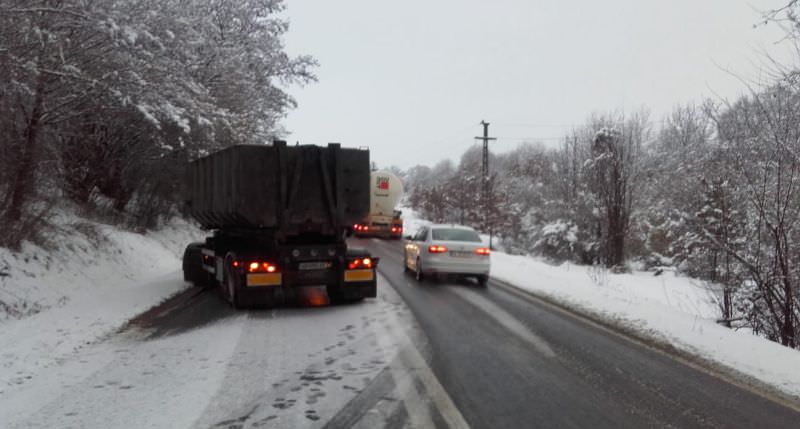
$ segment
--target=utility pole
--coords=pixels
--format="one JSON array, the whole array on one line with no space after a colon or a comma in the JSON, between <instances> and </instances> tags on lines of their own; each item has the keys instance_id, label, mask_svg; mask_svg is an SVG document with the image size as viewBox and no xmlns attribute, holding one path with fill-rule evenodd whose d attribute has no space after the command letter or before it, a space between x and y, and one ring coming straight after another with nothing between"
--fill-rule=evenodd
<instances>
[{"instance_id":1,"label":"utility pole","mask_svg":"<svg viewBox=\"0 0 800 429\"><path fill-rule=\"evenodd\" d=\"M496 140L496 138L492 138L488 136L488 128L490 124L487 122L482 120L480 124L483 126L483 136L474 138L483 141L482 164L482 195L484 215L485 224L489 229L489 235L490 239L489 243L490 249L492 246L492 227L489 221L489 149L488 145L490 140Z\"/></svg>"}]
</instances>

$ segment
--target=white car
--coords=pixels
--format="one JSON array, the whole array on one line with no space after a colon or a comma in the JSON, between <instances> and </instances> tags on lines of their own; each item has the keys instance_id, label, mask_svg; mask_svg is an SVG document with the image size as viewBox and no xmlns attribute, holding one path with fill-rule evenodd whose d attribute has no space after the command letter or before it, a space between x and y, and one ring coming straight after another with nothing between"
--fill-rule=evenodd
<instances>
[{"instance_id":1,"label":"white car","mask_svg":"<svg viewBox=\"0 0 800 429\"><path fill-rule=\"evenodd\" d=\"M418 281L422 280L425 275L432 274L449 274L475 277L481 286L486 286L489 277L490 267L490 249L483 244L477 232L470 227L447 224L436 224L420 228L415 235L406 237L404 249L404 270L414 272Z\"/></svg>"}]
</instances>

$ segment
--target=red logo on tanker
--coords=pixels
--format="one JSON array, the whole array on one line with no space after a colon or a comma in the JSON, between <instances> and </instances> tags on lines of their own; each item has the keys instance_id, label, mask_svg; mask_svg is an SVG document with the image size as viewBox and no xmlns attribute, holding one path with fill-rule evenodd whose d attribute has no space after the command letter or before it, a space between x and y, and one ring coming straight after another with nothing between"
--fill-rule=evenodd
<instances>
[{"instance_id":1,"label":"red logo on tanker","mask_svg":"<svg viewBox=\"0 0 800 429\"><path fill-rule=\"evenodd\" d=\"M389 179L386 177L378 177L377 179L378 189L384 190L388 190L389 188Z\"/></svg>"}]
</instances>

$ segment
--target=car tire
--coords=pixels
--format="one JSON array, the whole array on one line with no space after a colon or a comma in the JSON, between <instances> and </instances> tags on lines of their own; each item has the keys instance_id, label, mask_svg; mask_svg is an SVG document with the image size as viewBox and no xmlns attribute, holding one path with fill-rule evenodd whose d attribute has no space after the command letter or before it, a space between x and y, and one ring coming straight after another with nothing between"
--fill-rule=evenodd
<instances>
[{"instance_id":1,"label":"car tire","mask_svg":"<svg viewBox=\"0 0 800 429\"><path fill-rule=\"evenodd\" d=\"M489 276L487 275L478 275L477 278L478 285L483 288L486 288L488 285Z\"/></svg>"},{"instance_id":2,"label":"car tire","mask_svg":"<svg viewBox=\"0 0 800 429\"><path fill-rule=\"evenodd\" d=\"M424 274L422 270L421 262L419 258L418 257L416 261L415 272L415 278L418 282L422 282L424 278Z\"/></svg>"}]
</instances>

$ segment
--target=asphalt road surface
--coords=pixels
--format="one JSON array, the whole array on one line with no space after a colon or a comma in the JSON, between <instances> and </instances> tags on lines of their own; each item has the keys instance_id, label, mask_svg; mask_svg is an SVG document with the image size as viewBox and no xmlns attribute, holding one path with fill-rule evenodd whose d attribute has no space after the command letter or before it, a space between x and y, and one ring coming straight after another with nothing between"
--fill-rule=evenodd
<instances>
[{"instance_id":1,"label":"asphalt road surface","mask_svg":"<svg viewBox=\"0 0 800 429\"><path fill-rule=\"evenodd\" d=\"M403 271L401 241L355 240L350 245L366 247L379 257L378 298L351 305L327 306L314 289L303 304L267 310L232 311L212 290L191 289L134 320L126 329L86 349L51 372L53 391L17 396L13 401L36 401L38 412L12 415L13 403L0 404L0 428L71 428L187 427L200 428L428 428L622 428L665 427L692 428L800 428L800 412L688 365L667 355L536 300L492 283L485 289L468 280L417 282Z\"/></svg>"},{"instance_id":2,"label":"asphalt road surface","mask_svg":"<svg viewBox=\"0 0 800 429\"><path fill-rule=\"evenodd\" d=\"M402 270L402 243L371 240L359 243L381 257L380 270L411 310L427 339L432 370L470 426L475 428L566 427L587 428L656 427L703 428L781 428L800 427L800 416L798 412L681 363L662 353L643 346L533 300L527 300L492 284L484 290L469 281L441 282L427 280L420 284Z\"/></svg>"}]
</instances>

